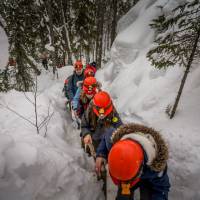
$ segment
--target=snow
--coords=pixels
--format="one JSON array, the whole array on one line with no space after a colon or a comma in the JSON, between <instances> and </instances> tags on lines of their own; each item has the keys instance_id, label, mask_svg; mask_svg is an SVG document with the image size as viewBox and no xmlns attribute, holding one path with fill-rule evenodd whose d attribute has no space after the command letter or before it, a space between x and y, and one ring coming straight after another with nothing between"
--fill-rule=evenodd
<instances>
[{"instance_id":1,"label":"snow","mask_svg":"<svg viewBox=\"0 0 200 200\"><path fill-rule=\"evenodd\" d=\"M0 52L0 69L2 69L7 65L9 53L8 55L8 49L9 45L8 43L8 39L3 29L2 28L1 26L0 29L0 47L1 45Z\"/></svg>"},{"instance_id":2,"label":"snow","mask_svg":"<svg viewBox=\"0 0 200 200\"><path fill-rule=\"evenodd\" d=\"M50 51L54 51L56 49L54 47L49 44L47 44L46 43L45 48Z\"/></svg>"},{"instance_id":3,"label":"snow","mask_svg":"<svg viewBox=\"0 0 200 200\"><path fill-rule=\"evenodd\" d=\"M38 117L39 124L47 116L48 110L50 106L49 112L54 113L48 124L46 138L45 135L46 126L43 126L40 130L40 134L38 134L34 126L6 108L6 105L33 123L35 122L34 107L27 98L33 101L33 93L26 93L26 97L23 92L11 91L5 94L0 92L0 131L0 174L1 178L0 189L0 199L3 200L32 200L36 199L41 200L62 200L64 199L77 200L81 199L86 200L91 196L95 199L103 199L101 188L102 183L97 181L94 172L94 163L92 158L88 158L81 148L80 141L79 131L75 130L71 127L71 121L69 116L65 110L65 99L62 94L62 90L64 79L73 71L72 66L68 66L59 70L59 80L53 80L53 76L48 72L43 72L38 81L38 95L37 99Z\"/></svg>"},{"instance_id":4,"label":"snow","mask_svg":"<svg viewBox=\"0 0 200 200\"><path fill-rule=\"evenodd\" d=\"M151 20L160 14L162 10L155 7L160 5L163 6L163 12L170 13L170 10L183 1L165 0L157 0L148 1L142 0L119 21L118 28L118 33L111 50L111 61L105 65L103 69L97 72L97 77L103 84L103 88L109 91L114 100L114 103L122 118L126 122L135 122L145 124L159 130L169 145L170 156L168 166L171 185L170 198L176 200L200 199L200 194L198 187L200 184L200 153L200 139L199 135L200 125L200 78L199 80L200 70L199 63L194 64L188 76L175 117L170 120L165 111L168 105L173 105L177 94L184 71L184 68L177 66L169 68L166 70L158 70L154 68L146 58L146 54L153 45L154 33L148 26Z\"/></svg>"}]
</instances>

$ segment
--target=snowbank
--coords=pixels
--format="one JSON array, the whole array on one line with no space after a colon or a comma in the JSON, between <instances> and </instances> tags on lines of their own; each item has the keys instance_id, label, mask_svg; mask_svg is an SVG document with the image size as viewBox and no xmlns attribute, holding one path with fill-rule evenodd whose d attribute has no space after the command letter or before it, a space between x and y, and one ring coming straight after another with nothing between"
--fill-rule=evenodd
<instances>
[{"instance_id":1,"label":"snowbank","mask_svg":"<svg viewBox=\"0 0 200 200\"><path fill-rule=\"evenodd\" d=\"M114 102L124 121L129 122L136 122L146 124L160 131L169 144L170 155L169 164L169 173L172 186L170 194L170 199L179 200L200 199L200 193L197 188L200 184L200 153L200 139L199 135L200 125L200 79L199 81L200 69L199 64L194 65L188 76L184 90L175 116L171 121L166 114L165 110L168 105L173 105L184 71L184 69L178 66L164 70L158 70L153 67L146 58L146 54L153 45L154 33L148 25L152 19L159 15L161 11L157 6L163 6L163 11L168 12L181 1L167 0L150 0L152 1L141 0L136 7L129 11L127 15L122 18L118 25L119 32L113 45L111 53L111 62L106 65L97 75L98 79L103 83L104 88L110 92L114 100ZM126 25L122 23L126 21Z\"/></svg>"},{"instance_id":2,"label":"snowbank","mask_svg":"<svg viewBox=\"0 0 200 200\"><path fill-rule=\"evenodd\" d=\"M34 108L30 101L33 101L33 93L28 93L24 94L16 91L11 91L6 94L0 93L0 123L0 175L1 179L0 186L0 200L46 200L44 199L52 200L86 200L91 199L91 195L94 199L103 199L103 195L101 191L101 183L97 182L94 172L94 163L91 157L89 160L81 148L80 141L79 132L72 128L70 119L65 110L65 99L61 93L65 77L72 71L72 67L68 66L58 71L60 80L51 80L54 78L47 72L43 72L39 79L39 88L37 100L38 104L38 122L40 123L44 120L48 113L54 113L48 124L46 138L45 136L46 128L44 125L40 130L40 134L37 134L36 128L30 123L26 121L7 109L6 106L23 116L28 120L35 124Z\"/></svg>"}]
</instances>

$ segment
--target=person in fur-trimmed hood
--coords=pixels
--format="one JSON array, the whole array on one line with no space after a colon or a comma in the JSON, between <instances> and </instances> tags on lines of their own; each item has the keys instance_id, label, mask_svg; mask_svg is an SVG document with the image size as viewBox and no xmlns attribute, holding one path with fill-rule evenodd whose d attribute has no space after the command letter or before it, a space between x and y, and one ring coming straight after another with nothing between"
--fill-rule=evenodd
<instances>
[{"instance_id":1,"label":"person in fur-trimmed hood","mask_svg":"<svg viewBox=\"0 0 200 200\"><path fill-rule=\"evenodd\" d=\"M118 187L118 191L117 195L116 200L134 200L134 193L135 189L140 188L140 200L168 200L168 194L170 186L169 179L167 174L167 170L168 148L160 133L149 127L137 124L131 123L121 126L113 132L113 129L107 132L107 133L102 140L97 150L97 157L95 167L96 172L99 174L101 169L102 164L106 158L107 159L109 172L113 181Z\"/></svg>"}]
</instances>

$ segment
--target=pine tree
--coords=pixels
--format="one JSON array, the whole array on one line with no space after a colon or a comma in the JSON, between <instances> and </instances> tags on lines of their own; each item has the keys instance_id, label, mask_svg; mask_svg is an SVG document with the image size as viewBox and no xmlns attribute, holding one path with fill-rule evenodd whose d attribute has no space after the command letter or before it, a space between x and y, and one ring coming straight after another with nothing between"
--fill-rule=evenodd
<instances>
[{"instance_id":1,"label":"pine tree","mask_svg":"<svg viewBox=\"0 0 200 200\"><path fill-rule=\"evenodd\" d=\"M82 54L87 56L88 57L90 53L92 45L91 45L94 40L96 32L95 21L95 5L93 1L92 0L88 0L80 1L76 0L72 2L72 7L74 15L72 19L73 25L73 35L74 39L73 42L74 50L75 50L77 54L77 58L81 59L80 58Z\"/></svg>"},{"instance_id":2,"label":"pine tree","mask_svg":"<svg viewBox=\"0 0 200 200\"><path fill-rule=\"evenodd\" d=\"M178 64L186 69L183 77L181 83L174 105L169 118L173 118L176 111L185 82L193 61L195 59L200 55L199 41L200 31L200 4L199 0L193 0L192 2L188 2L175 8L173 11L173 15L169 16L162 15L155 19L151 25L151 26L158 34L155 41L158 45L152 49L148 52L147 56L154 66L159 69L164 68Z\"/></svg>"},{"instance_id":3,"label":"pine tree","mask_svg":"<svg viewBox=\"0 0 200 200\"><path fill-rule=\"evenodd\" d=\"M0 26L2 26L6 33L9 39L10 51L10 55L16 57L17 63L16 67L17 85L18 81L23 81L24 89L28 89L28 78L31 86L31 79L32 73L40 74L37 64L41 58L40 56L44 51L49 53L52 59L54 67L62 62L63 64L67 53L68 63L70 64L75 60L75 54L78 60L82 55L87 58L88 61L96 59L100 67L106 51L110 49L111 45L111 40L113 40L116 34L117 21L133 4L134 0L122 0L118 1L112 0L105 1L99 0L86 0L82 1L76 0L45 0L47 1L39 0L32 0L28 1L22 0L5 0L0 2L0 11L1 15L0 20ZM117 6L116 14L113 9L113 2L115 2ZM54 50L49 50L48 45L53 47ZM18 89L23 88L20 82ZM20 73L26 73L24 75Z\"/></svg>"}]
</instances>

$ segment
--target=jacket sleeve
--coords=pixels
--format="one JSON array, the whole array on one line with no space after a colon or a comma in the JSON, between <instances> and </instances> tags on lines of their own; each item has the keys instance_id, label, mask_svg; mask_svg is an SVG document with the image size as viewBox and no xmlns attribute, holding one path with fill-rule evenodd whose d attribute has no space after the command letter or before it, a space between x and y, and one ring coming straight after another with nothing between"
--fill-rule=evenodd
<instances>
[{"instance_id":1,"label":"jacket sleeve","mask_svg":"<svg viewBox=\"0 0 200 200\"><path fill-rule=\"evenodd\" d=\"M112 146L111 138L112 134L116 129L112 127L110 127L106 129L104 134L98 147L97 150L96 155L97 153L97 157L102 157L106 159L107 159L108 154Z\"/></svg>"},{"instance_id":2,"label":"jacket sleeve","mask_svg":"<svg viewBox=\"0 0 200 200\"><path fill-rule=\"evenodd\" d=\"M87 109L82 116L81 121L81 136L83 137L87 135L87 134L91 134L90 128L91 128L89 123L89 119L87 119L87 111L86 113Z\"/></svg>"},{"instance_id":3,"label":"jacket sleeve","mask_svg":"<svg viewBox=\"0 0 200 200\"><path fill-rule=\"evenodd\" d=\"M97 149L96 153L96 157L102 157L106 159L107 159L108 154L108 150L106 146L106 140L104 136L101 140L101 141Z\"/></svg>"},{"instance_id":4,"label":"jacket sleeve","mask_svg":"<svg viewBox=\"0 0 200 200\"><path fill-rule=\"evenodd\" d=\"M73 110L77 110L78 108L80 97L81 90L80 86L77 90L75 95L72 101L72 106Z\"/></svg>"},{"instance_id":5,"label":"jacket sleeve","mask_svg":"<svg viewBox=\"0 0 200 200\"><path fill-rule=\"evenodd\" d=\"M67 91L68 92L69 100L72 101L74 96L73 91L73 74L69 79Z\"/></svg>"},{"instance_id":6,"label":"jacket sleeve","mask_svg":"<svg viewBox=\"0 0 200 200\"><path fill-rule=\"evenodd\" d=\"M155 200L168 200L168 194L170 187L169 178L167 172L167 166L164 171L160 172L156 172L149 169L150 171L148 179L149 184L150 183L152 190L152 199ZM142 186L143 187L142 185L140 189L142 190Z\"/></svg>"}]
</instances>

